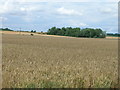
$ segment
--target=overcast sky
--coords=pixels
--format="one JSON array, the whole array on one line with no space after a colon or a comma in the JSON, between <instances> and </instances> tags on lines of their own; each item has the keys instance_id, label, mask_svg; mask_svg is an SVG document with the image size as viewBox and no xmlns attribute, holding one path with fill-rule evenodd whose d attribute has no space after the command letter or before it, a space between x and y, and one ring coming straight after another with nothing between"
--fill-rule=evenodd
<instances>
[{"instance_id":1,"label":"overcast sky","mask_svg":"<svg viewBox=\"0 0 120 90\"><path fill-rule=\"evenodd\" d=\"M118 0L65 0L67 1L63 0L1 0L0 3L0 20L1 24L0 27L2 27L2 20L4 29L6 27L16 30L19 30L20 28L23 30L31 30L42 31L46 31L50 28L54 26L59 27L67 27L71 26L71 27L90 28L100 28L103 30L108 31L106 32L117 33L118 31Z\"/></svg>"}]
</instances>

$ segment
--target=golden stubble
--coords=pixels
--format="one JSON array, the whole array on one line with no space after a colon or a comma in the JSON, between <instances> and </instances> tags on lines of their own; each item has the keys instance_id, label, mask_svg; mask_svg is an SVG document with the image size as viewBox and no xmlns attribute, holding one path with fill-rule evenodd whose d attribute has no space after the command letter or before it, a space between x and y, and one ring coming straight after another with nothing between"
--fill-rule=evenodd
<instances>
[{"instance_id":1,"label":"golden stubble","mask_svg":"<svg viewBox=\"0 0 120 90\"><path fill-rule=\"evenodd\" d=\"M93 87L116 87L117 82L118 78L118 40L106 39L89 39L87 38L85 39L58 37L34 36L26 35L14 35L4 34L3 37L2 60L3 86L4 88L15 87L30 87L28 88L34 87L45 88L43 87L50 88L48 87L55 88L59 87L70 88L79 88L86 87L84 88Z\"/></svg>"}]
</instances>

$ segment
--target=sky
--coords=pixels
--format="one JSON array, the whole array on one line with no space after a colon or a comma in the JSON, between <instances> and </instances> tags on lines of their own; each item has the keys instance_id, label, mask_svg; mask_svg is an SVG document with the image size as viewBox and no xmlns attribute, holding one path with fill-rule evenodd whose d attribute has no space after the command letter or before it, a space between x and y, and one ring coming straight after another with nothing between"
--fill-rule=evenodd
<instances>
[{"instance_id":1,"label":"sky","mask_svg":"<svg viewBox=\"0 0 120 90\"><path fill-rule=\"evenodd\" d=\"M46 32L48 29L54 26L61 28L62 27L71 27L90 28L100 28L108 33L118 33L118 0L1 0L0 3L0 23L1 21L0 27L13 29L14 30L20 30L28 31L35 30L39 32L42 31Z\"/></svg>"}]
</instances>

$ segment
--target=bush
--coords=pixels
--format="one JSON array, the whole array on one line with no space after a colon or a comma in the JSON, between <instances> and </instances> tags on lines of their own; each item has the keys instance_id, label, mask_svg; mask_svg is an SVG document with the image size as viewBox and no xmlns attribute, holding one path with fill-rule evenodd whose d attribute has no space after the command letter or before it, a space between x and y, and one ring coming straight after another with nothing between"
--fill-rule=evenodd
<instances>
[{"instance_id":1,"label":"bush","mask_svg":"<svg viewBox=\"0 0 120 90\"><path fill-rule=\"evenodd\" d=\"M32 37L34 34L31 34Z\"/></svg>"}]
</instances>

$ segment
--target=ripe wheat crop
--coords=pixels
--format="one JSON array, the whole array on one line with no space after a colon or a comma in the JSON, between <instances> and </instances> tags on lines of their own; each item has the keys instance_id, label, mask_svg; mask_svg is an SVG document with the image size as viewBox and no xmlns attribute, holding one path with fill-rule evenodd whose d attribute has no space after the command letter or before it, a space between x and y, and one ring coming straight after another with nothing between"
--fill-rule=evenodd
<instances>
[{"instance_id":1,"label":"ripe wheat crop","mask_svg":"<svg viewBox=\"0 0 120 90\"><path fill-rule=\"evenodd\" d=\"M18 88L89 88L104 88L117 87L118 77L118 40L110 39L94 39L84 38L86 39L80 38L76 38L54 37L41 36L21 35L14 35L4 34L2 38L3 38L2 47L2 64L3 84L3 88L11 88L9 87Z\"/></svg>"}]
</instances>

